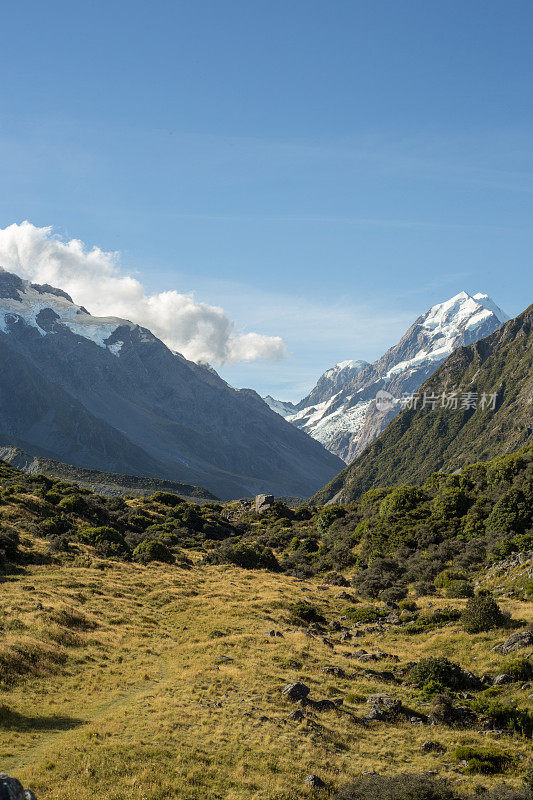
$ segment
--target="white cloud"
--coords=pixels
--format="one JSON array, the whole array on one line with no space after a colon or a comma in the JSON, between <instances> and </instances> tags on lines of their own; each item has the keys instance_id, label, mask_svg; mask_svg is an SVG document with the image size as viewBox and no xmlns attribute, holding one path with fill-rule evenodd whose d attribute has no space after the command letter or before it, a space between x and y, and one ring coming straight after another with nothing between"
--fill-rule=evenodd
<instances>
[{"instance_id":1,"label":"white cloud","mask_svg":"<svg viewBox=\"0 0 533 800\"><path fill-rule=\"evenodd\" d=\"M220 364L262 359L277 360L284 356L285 346L281 337L250 333L239 333L222 308L197 301L191 293L184 294L174 290L149 295L139 280L121 272L118 253L104 251L97 247L88 249L81 240L74 239L66 241L53 234L51 227L37 227L26 221L0 229L0 266L34 282L51 284L68 292L78 304L84 305L94 315L123 317L148 328L170 347L192 360L214 362Z\"/></svg>"}]
</instances>

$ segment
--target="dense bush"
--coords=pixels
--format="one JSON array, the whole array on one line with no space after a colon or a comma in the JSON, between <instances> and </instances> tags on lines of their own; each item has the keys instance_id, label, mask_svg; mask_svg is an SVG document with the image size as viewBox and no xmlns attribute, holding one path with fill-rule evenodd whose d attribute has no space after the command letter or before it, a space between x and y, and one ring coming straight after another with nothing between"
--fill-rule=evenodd
<instances>
[{"instance_id":1,"label":"dense bush","mask_svg":"<svg viewBox=\"0 0 533 800\"><path fill-rule=\"evenodd\" d=\"M472 679L461 667L458 663L452 662L445 657L429 657L421 660L410 669L409 674L409 680L418 687L422 688L431 682L442 691L442 689L450 689L454 691L458 691L472 687Z\"/></svg>"},{"instance_id":2,"label":"dense bush","mask_svg":"<svg viewBox=\"0 0 533 800\"><path fill-rule=\"evenodd\" d=\"M437 588L446 588L451 583L457 581L462 581L467 580L467 575L463 571L447 568L437 574L434 580L434 583Z\"/></svg>"},{"instance_id":3,"label":"dense bush","mask_svg":"<svg viewBox=\"0 0 533 800\"><path fill-rule=\"evenodd\" d=\"M453 580L448 583L445 590L446 597L451 598L469 598L474 596L474 587L468 580Z\"/></svg>"},{"instance_id":4,"label":"dense bush","mask_svg":"<svg viewBox=\"0 0 533 800\"><path fill-rule=\"evenodd\" d=\"M397 515L414 510L421 503L427 499L426 495L419 487L411 486L403 486L392 490L381 502L379 506L379 514L381 518L387 520Z\"/></svg>"},{"instance_id":5,"label":"dense bush","mask_svg":"<svg viewBox=\"0 0 533 800\"><path fill-rule=\"evenodd\" d=\"M501 772L508 768L513 762L512 758L509 754L485 748L481 748L468 745L458 747L452 754L452 757L455 761L466 762L466 771L471 773L484 774L492 774Z\"/></svg>"},{"instance_id":6,"label":"dense bush","mask_svg":"<svg viewBox=\"0 0 533 800\"><path fill-rule=\"evenodd\" d=\"M407 597L408 591L405 586L392 586L392 587L382 590L379 595L379 599L385 602L391 602L396 603Z\"/></svg>"},{"instance_id":7,"label":"dense bush","mask_svg":"<svg viewBox=\"0 0 533 800\"><path fill-rule=\"evenodd\" d=\"M462 623L466 632L471 633L477 633L490 630L504 625L506 620L501 610L495 600L491 593L480 593L469 599L461 617Z\"/></svg>"},{"instance_id":8,"label":"dense bush","mask_svg":"<svg viewBox=\"0 0 533 800\"><path fill-rule=\"evenodd\" d=\"M533 679L533 662L530 658L524 657L519 657L515 658L509 659L502 664L502 672L511 676L514 681L529 681Z\"/></svg>"},{"instance_id":9,"label":"dense bush","mask_svg":"<svg viewBox=\"0 0 533 800\"><path fill-rule=\"evenodd\" d=\"M290 610L293 616L308 623L313 623L322 624L326 622L325 618L318 611L315 606L304 601L299 601L291 606Z\"/></svg>"},{"instance_id":10,"label":"dense bush","mask_svg":"<svg viewBox=\"0 0 533 800\"><path fill-rule=\"evenodd\" d=\"M403 632L410 634L417 634L425 632L434 628L441 627L451 622L459 620L461 616L461 612L457 609L449 608L443 608L430 612L426 612L420 615L415 621L403 626Z\"/></svg>"},{"instance_id":11,"label":"dense bush","mask_svg":"<svg viewBox=\"0 0 533 800\"><path fill-rule=\"evenodd\" d=\"M374 606L362 606L360 607L351 607L345 610L345 614L350 621L357 623L370 623L379 621L389 613L389 612L383 609L372 607Z\"/></svg>"},{"instance_id":12,"label":"dense bush","mask_svg":"<svg viewBox=\"0 0 533 800\"><path fill-rule=\"evenodd\" d=\"M19 548L20 537L17 531L6 527L0 528L0 567L7 562L17 563L20 555Z\"/></svg>"},{"instance_id":13,"label":"dense bush","mask_svg":"<svg viewBox=\"0 0 533 800\"><path fill-rule=\"evenodd\" d=\"M159 503L172 508L183 505L185 502L182 498L175 494L161 491L157 491L151 496L150 500L154 502Z\"/></svg>"},{"instance_id":14,"label":"dense bush","mask_svg":"<svg viewBox=\"0 0 533 800\"><path fill-rule=\"evenodd\" d=\"M62 511L80 515L85 514L88 510L88 504L84 497L83 497L78 494L69 494L62 498L57 505Z\"/></svg>"},{"instance_id":15,"label":"dense bush","mask_svg":"<svg viewBox=\"0 0 533 800\"><path fill-rule=\"evenodd\" d=\"M533 712L520 707L515 703L505 704L485 692L478 695L471 703L473 710L487 717L491 725L496 728L512 730L530 739L533 734Z\"/></svg>"},{"instance_id":16,"label":"dense bush","mask_svg":"<svg viewBox=\"0 0 533 800\"><path fill-rule=\"evenodd\" d=\"M279 571L279 564L273 552L268 548L261 547L256 544L248 544L244 542L234 543L225 542L220 546L206 555L205 559L206 563L213 563L232 564L247 569L268 569L274 571Z\"/></svg>"},{"instance_id":17,"label":"dense bush","mask_svg":"<svg viewBox=\"0 0 533 800\"><path fill-rule=\"evenodd\" d=\"M144 564L154 561L166 563L174 563L174 556L170 550L163 542L156 540L147 540L142 542L133 550L133 559Z\"/></svg>"}]
</instances>

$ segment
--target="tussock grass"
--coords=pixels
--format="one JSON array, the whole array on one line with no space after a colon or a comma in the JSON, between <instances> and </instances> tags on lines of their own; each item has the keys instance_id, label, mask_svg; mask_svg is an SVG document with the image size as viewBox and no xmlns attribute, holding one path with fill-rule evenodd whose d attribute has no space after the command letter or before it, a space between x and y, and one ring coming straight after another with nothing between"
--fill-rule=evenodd
<instances>
[{"instance_id":1,"label":"tussock grass","mask_svg":"<svg viewBox=\"0 0 533 800\"><path fill-rule=\"evenodd\" d=\"M163 800L268 800L295 800L311 796L302 779L315 772L333 789L371 770L387 774L433 770L467 788L496 785L502 776L470 772L451 756L460 745L485 751L493 749L491 737L475 730L413 725L406 719L391 723L374 722L363 725L353 721L368 712L367 695L385 692L401 699L406 707L425 713L429 707L421 691L411 684L384 681L379 674L424 658L443 655L478 674L498 671L505 658L490 649L507 635L504 630L467 635L456 621L412 637L397 628L364 634L352 643L371 652L382 650L401 659L364 664L343 655L353 647L336 643L333 650L317 638L308 638L306 621L296 624L289 611L297 602L310 602L329 620L343 615L350 604L336 598L338 587L317 591L317 581L302 581L283 575L224 566L195 566L185 573L170 566L107 562L103 573L94 559L81 566L71 562L28 567L26 573L0 585L0 616L7 624L16 618L25 626L21 632L4 630L0 653L0 670L12 678L3 683L1 701L8 709L0 718L0 745L3 768L33 788L41 800ZM299 722L287 719L294 707L280 694L284 684L301 679L310 687L313 700L343 698L342 706ZM516 734L500 737L494 748L513 753L513 764L506 767L505 781L519 785L531 742ZM524 693L514 684L503 688L499 700L524 702ZM421 752L426 739L437 739L448 751L438 755ZM502 605L516 617L532 612L525 605L511 600ZM432 612L451 603L429 598L418 603ZM347 677L324 673L324 666L341 666ZM271 628L282 631L283 638L266 635ZM82 610L74 597L78 593L84 597ZM453 607L462 608L466 601L456 600Z\"/></svg>"}]
</instances>

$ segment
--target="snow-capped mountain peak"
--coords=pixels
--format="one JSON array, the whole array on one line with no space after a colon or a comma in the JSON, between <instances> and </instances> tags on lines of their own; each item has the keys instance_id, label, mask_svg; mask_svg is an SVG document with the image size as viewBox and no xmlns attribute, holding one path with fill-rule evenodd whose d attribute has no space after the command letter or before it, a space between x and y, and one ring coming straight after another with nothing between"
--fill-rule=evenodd
<instances>
[{"instance_id":1,"label":"snow-capped mountain peak","mask_svg":"<svg viewBox=\"0 0 533 800\"><path fill-rule=\"evenodd\" d=\"M125 325L132 327L132 323L116 317L94 317L82 306L76 305L70 296L64 292L47 285L34 284L24 280L0 267L0 330L8 334L12 325L21 321L38 331L41 336L49 335L53 324L58 322L68 328L71 332L90 340L100 347L106 349L117 357L123 344L119 341L109 341L118 328Z\"/></svg>"},{"instance_id":2,"label":"snow-capped mountain peak","mask_svg":"<svg viewBox=\"0 0 533 800\"><path fill-rule=\"evenodd\" d=\"M324 372L309 395L297 404L295 413L286 408L283 416L321 442L325 447L349 462L382 431L401 406L398 401L386 415L378 412L374 401L378 390L385 390L398 399L403 394L417 392L421 385L457 347L467 345L487 336L509 319L487 294L479 292L473 295L463 291L447 300L434 305L414 322L398 343L372 364L361 361L342 361Z\"/></svg>"},{"instance_id":3,"label":"snow-capped mountain peak","mask_svg":"<svg viewBox=\"0 0 533 800\"><path fill-rule=\"evenodd\" d=\"M332 368L325 371L322 376L323 379L332 379L339 375L341 372L350 371L358 372L365 367L368 366L368 362L361 360L347 360L336 363Z\"/></svg>"}]
</instances>

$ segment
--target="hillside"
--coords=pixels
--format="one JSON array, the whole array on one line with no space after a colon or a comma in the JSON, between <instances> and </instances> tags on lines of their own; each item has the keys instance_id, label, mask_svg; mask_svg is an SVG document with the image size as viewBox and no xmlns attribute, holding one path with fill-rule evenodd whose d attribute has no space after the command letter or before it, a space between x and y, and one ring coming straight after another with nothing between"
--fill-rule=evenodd
<instances>
[{"instance_id":1,"label":"hillside","mask_svg":"<svg viewBox=\"0 0 533 800\"><path fill-rule=\"evenodd\" d=\"M0 459L28 474L41 474L48 477L70 482L82 487L88 488L102 495L111 497L129 495L148 496L157 491L168 491L194 502L211 501L219 499L206 490L196 486L134 475L124 475L80 468L50 459L29 455L18 448L8 445L3 445L0 436Z\"/></svg>"},{"instance_id":2,"label":"hillside","mask_svg":"<svg viewBox=\"0 0 533 800\"><path fill-rule=\"evenodd\" d=\"M359 567L342 559L342 531L354 533L356 516L381 513L381 505L408 529L414 509L450 492L445 479L409 508L392 493L369 496L372 514L367 514L368 503L340 509L303 508L293 512L276 503L259 516L243 504L193 506L166 492L136 499L103 498L74 486L0 465L0 513L4 557L0 599L2 625L0 737L4 769L35 791L39 800L118 800L126 797L255 800L293 800L314 795L309 775L338 800L345 798L343 784L360 781L364 800L374 800L376 789L367 774L424 773L417 797L433 774L450 781L454 794L437 785L431 800L463 800L475 787L478 800L527 800L521 785L527 772L532 731L530 641L525 625L533 620L526 570L532 567L519 543L514 564L497 561L487 572L480 561L470 563L470 577L493 589L504 614L491 618L488 629L470 633L461 615L469 603L453 584L453 549L446 554L448 572L423 590L410 587L401 603L369 599L369 581L358 584ZM490 476L473 467L469 480L472 497L482 489L493 507L509 489L531 484L531 451L494 462ZM302 580L292 574L296 566L283 560L295 547L294 536L303 543L314 535L335 551L344 574ZM209 562L235 537L249 543L268 537L281 569L271 560L269 570ZM321 551L303 544L302 557L321 558ZM488 792L503 781L512 789L506 794ZM453 523L453 509L446 507L443 517ZM145 545L156 540L163 546L158 550ZM236 552L250 556L250 544ZM511 650L494 648L509 640Z\"/></svg>"},{"instance_id":3,"label":"hillside","mask_svg":"<svg viewBox=\"0 0 533 800\"><path fill-rule=\"evenodd\" d=\"M357 498L372 487L405 483L421 483L435 471L452 472L475 460L486 460L503 452L511 452L531 442L533 431L533 305L521 314L484 339L455 351L418 391L418 402L400 412L384 432L348 467L313 497L314 502L323 503L335 497L346 502ZM469 393L477 397L476 408L462 407ZM457 397L457 405L447 397L453 393ZM495 408L491 398L496 395Z\"/></svg>"},{"instance_id":4,"label":"hillside","mask_svg":"<svg viewBox=\"0 0 533 800\"><path fill-rule=\"evenodd\" d=\"M139 476L201 486L218 497L229 498L248 496L261 492L308 497L342 468L342 461L269 409L253 390L231 388L213 369L191 362L171 350L148 330L123 319L95 317L59 289L30 283L0 269L0 434L8 443L29 454L93 470Z\"/></svg>"}]
</instances>

